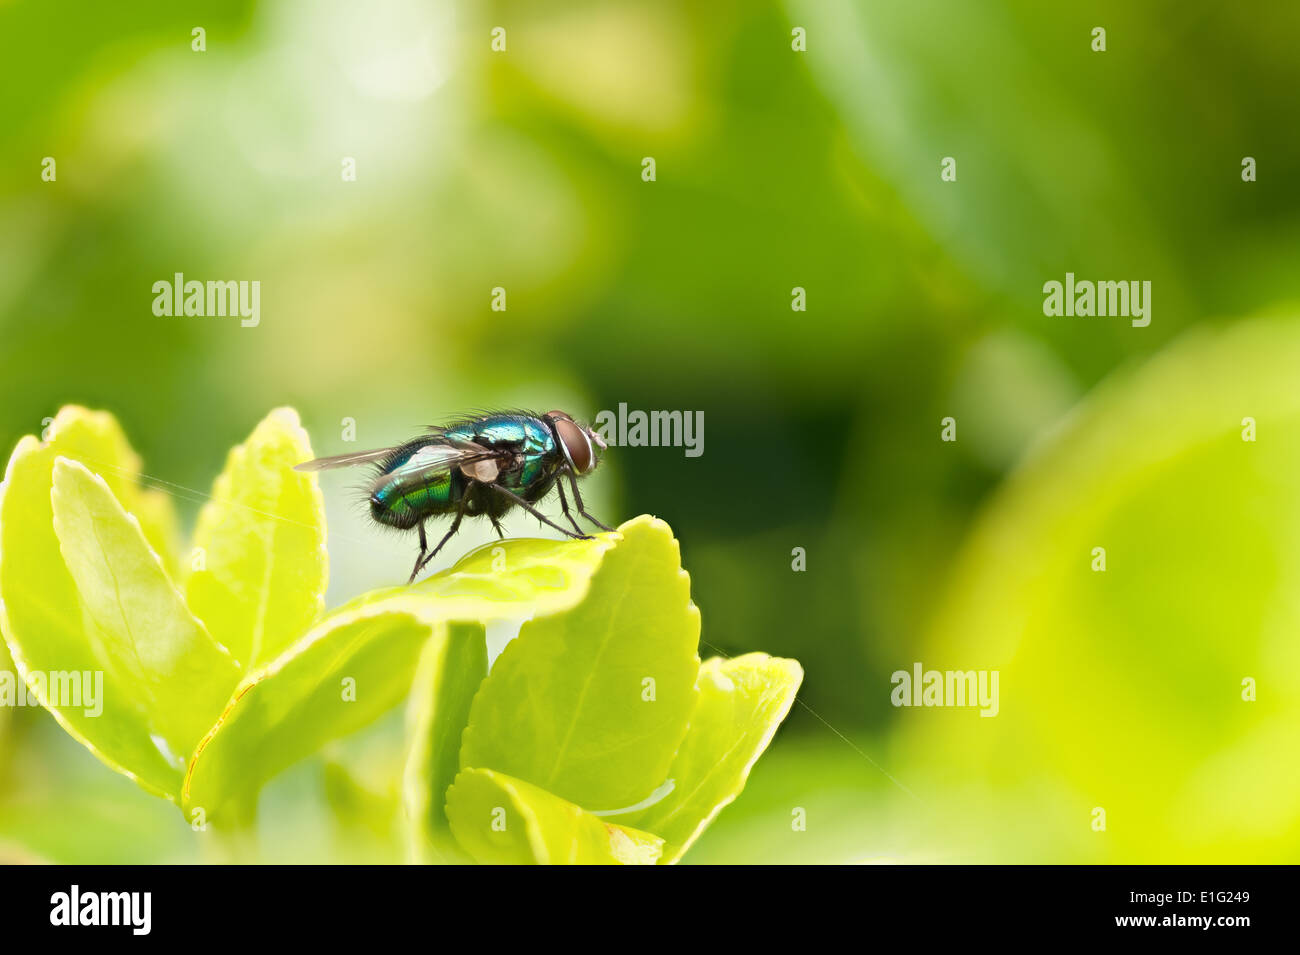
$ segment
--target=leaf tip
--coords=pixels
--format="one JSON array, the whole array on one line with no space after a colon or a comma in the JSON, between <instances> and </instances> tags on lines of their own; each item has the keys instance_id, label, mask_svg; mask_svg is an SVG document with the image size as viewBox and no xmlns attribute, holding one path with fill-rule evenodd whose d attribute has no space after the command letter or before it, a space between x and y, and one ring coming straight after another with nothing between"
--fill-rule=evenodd
<instances>
[{"instance_id":1,"label":"leaf tip","mask_svg":"<svg viewBox=\"0 0 1300 955\"><path fill-rule=\"evenodd\" d=\"M25 435L17 442L9 459L5 474L5 484L9 483L15 463L30 454L40 450L43 446L41 441L33 435Z\"/></svg>"},{"instance_id":2,"label":"leaf tip","mask_svg":"<svg viewBox=\"0 0 1300 955\"><path fill-rule=\"evenodd\" d=\"M111 495L112 493L103 479L77 460L63 455L56 455L53 462L52 473L51 498L56 498L69 491L74 483L89 479L97 483Z\"/></svg>"},{"instance_id":3,"label":"leaf tip","mask_svg":"<svg viewBox=\"0 0 1300 955\"><path fill-rule=\"evenodd\" d=\"M267 420L279 424L292 431L303 431L300 415L292 406L282 406L274 409L267 415Z\"/></svg>"}]
</instances>

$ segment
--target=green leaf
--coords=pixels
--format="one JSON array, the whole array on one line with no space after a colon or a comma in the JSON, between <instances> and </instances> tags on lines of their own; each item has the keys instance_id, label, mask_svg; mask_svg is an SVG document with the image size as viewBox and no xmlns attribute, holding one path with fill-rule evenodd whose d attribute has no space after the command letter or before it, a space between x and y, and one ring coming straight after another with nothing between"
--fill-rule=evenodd
<instances>
[{"instance_id":1,"label":"green leaf","mask_svg":"<svg viewBox=\"0 0 1300 955\"><path fill-rule=\"evenodd\" d=\"M228 652L211 638L189 611L133 518L126 514L103 480L76 462L60 457L54 462L52 495L53 525L64 561L75 583L84 615L86 636L105 673L105 694L130 700L145 713L152 737L165 742L178 767L218 715L239 673Z\"/></svg>"},{"instance_id":2,"label":"green leaf","mask_svg":"<svg viewBox=\"0 0 1300 955\"><path fill-rule=\"evenodd\" d=\"M471 701L488 671L485 635L481 625L454 624L448 627L445 639L432 638L424 647L412 692L409 719L410 750L404 776L404 802L411 829L413 854L417 860L456 861L462 856L445 814L446 793L457 775L462 733L468 720Z\"/></svg>"},{"instance_id":3,"label":"green leaf","mask_svg":"<svg viewBox=\"0 0 1300 955\"><path fill-rule=\"evenodd\" d=\"M112 416L72 406L61 409L49 429L45 444L30 435L20 440L9 461L0 501L0 620L15 666L24 679L34 673L93 671L103 669L87 630L75 583L65 564L54 530L51 496L54 462L60 456L80 461L103 476L108 489L136 517L155 552L169 553L171 515L169 502L157 493L141 491L134 482L140 466ZM106 692L101 715L89 717L81 707L50 708L57 721L108 766L133 778L149 791L171 798L179 796L181 770L150 739L157 731L133 698L122 693Z\"/></svg>"},{"instance_id":4,"label":"green leaf","mask_svg":"<svg viewBox=\"0 0 1300 955\"><path fill-rule=\"evenodd\" d=\"M313 458L309 440L292 408L274 410L256 428L247 441L230 451L224 471L215 482L213 496L200 512L193 545L202 551L203 564L186 581L186 598L193 611L247 670L271 660L299 636L322 613L328 574L324 506L315 475L292 471L294 465Z\"/></svg>"},{"instance_id":5,"label":"green leaf","mask_svg":"<svg viewBox=\"0 0 1300 955\"><path fill-rule=\"evenodd\" d=\"M490 768L532 783L595 812L628 807L648 797L664 780L695 705L700 615L690 600L689 579L680 566L679 547L666 523L642 516L620 527L621 541L605 555L581 605L527 622L516 639L504 649L474 700L460 755L461 768Z\"/></svg>"},{"instance_id":6,"label":"green leaf","mask_svg":"<svg viewBox=\"0 0 1300 955\"><path fill-rule=\"evenodd\" d=\"M352 609L399 596L418 595L437 599L445 619L489 621L496 620L520 620L573 607L586 598L592 577L606 553L621 540L618 532L598 535L588 540L517 539L486 544L462 557L455 565L417 583L413 587L399 586L372 591L344 605L343 609Z\"/></svg>"},{"instance_id":7,"label":"green leaf","mask_svg":"<svg viewBox=\"0 0 1300 955\"><path fill-rule=\"evenodd\" d=\"M771 657L762 653L751 653L731 659L712 658L702 663L697 684L700 695L687 735L668 773L675 786L665 798L642 810L617 818L621 821L655 833L665 838L665 851L660 863L676 862L723 808L740 795L752 766L767 747L792 705L803 676L802 668L793 660Z\"/></svg>"},{"instance_id":8,"label":"green leaf","mask_svg":"<svg viewBox=\"0 0 1300 955\"><path fill-rule=\"evenodd\" d=\"M330 615L317 624L275 660L244 675L216 724L196 748L185 780L183 806L188 814L201 807L208 819L226 824L243 825L252 820L260 787L275 774L316 751L327 742L368 725L407 696L423 643L434 634L445 640L446 627L429 601L409 596Z\"/></svg>"},{"instance_id":9,"label":"green leaf","mask_svg":"<svg viewBox=\"0 0 1300 955\"><path fill-rule=\"evenodd\" d=\"M254 816L257 792L269 778L329 741L367 724L408 695L423 642L454 620L525 619L538 612L569 607L583 599L602 557L622 539L616 533L591 540L570 542L523 540L501 542L469 554L453 567L414 587L393 587L363 595L330 614L272 661L245 674L220 720L192 758L185 787L184 807L203 807L208 818L245 824ZM343 705L340 681L347 675L356 679L357 701Z\"/></svg>"},{"instance_id":10,"label":"green leaf","mask_svg":"<svg viewBox=\"0 0 1300 955\"><path fill-rule=\"evenodd\" d=\"M467 768L456 777L447 798L447 812L452 830L462 846L479 862L501 864L653 864L661 854L662 838L627 827L607 824L578 806L523 781L491 770Z\"/></svg>"}]
</instances>

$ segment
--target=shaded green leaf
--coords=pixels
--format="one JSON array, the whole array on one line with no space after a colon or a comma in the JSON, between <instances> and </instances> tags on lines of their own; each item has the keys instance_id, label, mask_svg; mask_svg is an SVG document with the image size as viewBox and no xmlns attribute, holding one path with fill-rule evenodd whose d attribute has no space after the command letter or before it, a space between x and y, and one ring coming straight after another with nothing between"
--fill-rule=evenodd
<instances>
[{"instance_id":1,"label":"shaded green leaf","mask_svg":"<svg viewBox=\"0 0 1300 955\"><path fill-rule=\"evenodd\" d=\"M528 783L491 770L467 769L458 774L446 800L451 829L462 846L479 862L501 864L655 864L661 852L662 840L656 835L606 823L577 806Z\"/></svg>"},{"instance_id":2,"label":"shaded green leaf","mask_svg":"<svg viewBox=\"0 0 1300 955\"><path fill-rule=\"evenodd\" d=\"M769 743L792 705L804 673L795 660L770 657L762 653L751 653L731 659L712 658L702 663L697 684L700 695L687 735L668 773L675 786L665 798L640 811L617 817L619 821L661 835L666 841L662 863L676 862L722 809L740 794L752 767Z\"/></svg>"},{"instance_id":3,"label":"shaded green leaf","mask_svg":"<svg viewBox=\"0 0 1300 955\"><path fill-rule=\"evenodd\" d=\"M621 540L605 556L591 581L587 598L578 606L529 621L500 655L474 701L460 756L462 768L486 767L518 777L594 811L628 807L648 797L664 779L695 705L700 615L690 600L689 579L681 568L678 545L666 523L646 515L620 527Z\"/></svg>"},{"instance_id":4,"label":"shaded green leaf","mask_svg":"<svg viewBox=\"0 0 1300 955\"><path fill-rule=\"evenodd\" d=\"M322 613L328 574L323 500L314 474L292 471L294 465L313 458L309 440L294 410L282 407L268 414L245 442L231 450L224 470L215 483L212 496L200 513L194 541L196 554L201 550L202 564L186 580L186 598L192 610L247 670L267 662L297 638Z\"/></svg>"}]
</instances>

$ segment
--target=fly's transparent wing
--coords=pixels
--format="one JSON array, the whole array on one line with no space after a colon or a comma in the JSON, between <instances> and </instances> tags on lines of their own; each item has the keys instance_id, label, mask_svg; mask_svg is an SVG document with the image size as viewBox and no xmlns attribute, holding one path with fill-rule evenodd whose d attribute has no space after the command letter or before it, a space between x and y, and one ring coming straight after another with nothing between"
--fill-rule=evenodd
<instances>
[{"instance_id":1,"label":"fly's transparent wing","mask_svg":"<svg viewBox=\"0 0 1300 955\"><path fill-rule=\"evenodd\" d=\"M376 462L382 460L397 450L390 447L356 452L311 460L294 466L294 470L308 472L326 470Z\"/></svg>"}]
</instances>

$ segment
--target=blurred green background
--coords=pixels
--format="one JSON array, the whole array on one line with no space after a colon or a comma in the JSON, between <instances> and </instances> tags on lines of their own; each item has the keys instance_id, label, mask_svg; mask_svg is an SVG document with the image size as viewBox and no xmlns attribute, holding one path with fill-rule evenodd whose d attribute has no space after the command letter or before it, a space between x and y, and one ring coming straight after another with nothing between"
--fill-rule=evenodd
<instances>
[{"instance_id":1,"label":"blurred green background","mask_svg":"<svg viewBox=\"0 0 1300 955\"><path fill-rule=\"evenodd\" d=\"M588 486L593 510L609 522L650 511L674 527L704 620L702 655L759 649L800 659L807 673L800 701L743 793L687 857L689 862L1279 861L1300 859L1300 126L1295 123L1300 9L1296 4L958 2L443 2L428 0L64 4L0 1L0 431L8 447L71 401L115 412L156 480L169 482L190 522L227 452L274 405L298 407L320 454L393 443L466 408L502 406L703 410L704 455L653 447L614 449ZM38 711L0 711L0 856L68 861L186 861L206 856L178 812L105 769ZM400 714L276 780L265 796L262 839L272 859L392 859ZM327 476L333 603L406 574L414 544L367 527L345 476ZM1042 284L1065 274L1152 283L1152 322L1044 317ZM891 672L926 668L1000 670L1001 713L891 707ZM173 276L261 281L261 322L153 315L151 285ZM446 551L444 565L487 536L475 527ZM940 442L940 419L957 418L958 441ZM1107 572L1091 571L1094 546L1107 547ZM1242 182L1244 156L1258 160L1258 182ZM791 311L793 287L807 289L807 312ZM490 50L494 26L506 27L507 51ZM807 571L791 570L791 548L806 548ZM957 159L957 182L939 179L946 156ZM1258 441L1240 439L1245 416L1257 419ZM496 286L507 289L507 312L489 308ZM1095 26L1107 28L1106 52L1090 49ZM191 50L193 27L206 29L206 52ZM807 52L791 50L793 28L806 30Z\"/></svg>"}]
</instances>

